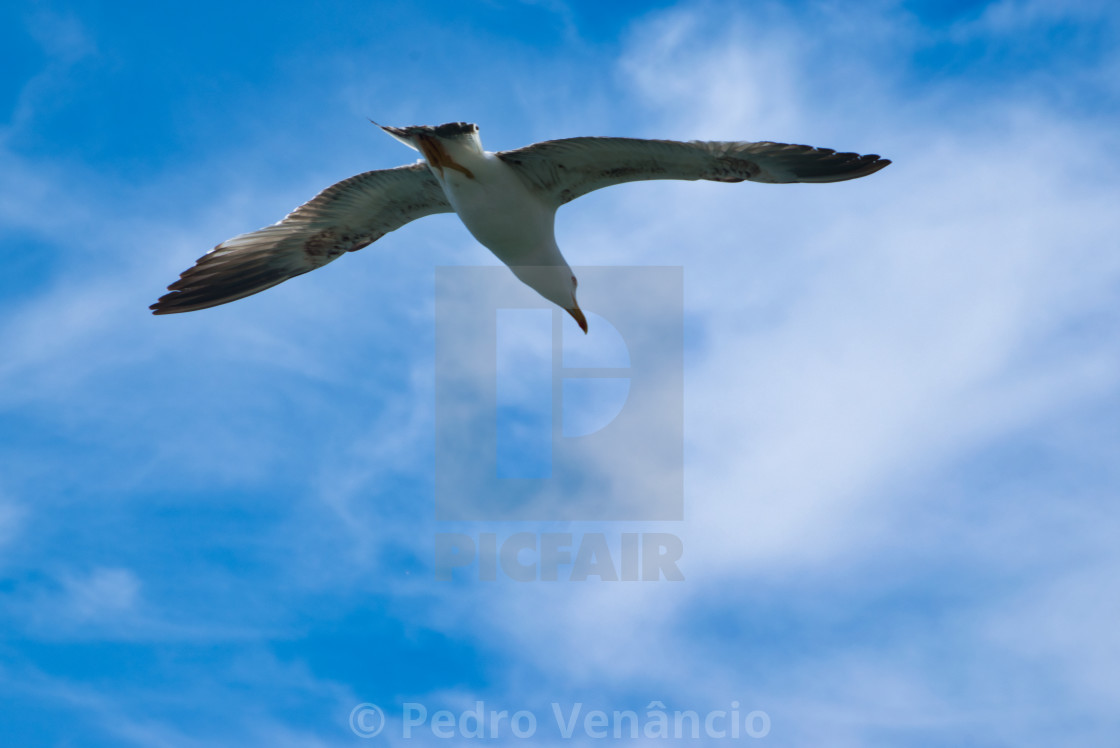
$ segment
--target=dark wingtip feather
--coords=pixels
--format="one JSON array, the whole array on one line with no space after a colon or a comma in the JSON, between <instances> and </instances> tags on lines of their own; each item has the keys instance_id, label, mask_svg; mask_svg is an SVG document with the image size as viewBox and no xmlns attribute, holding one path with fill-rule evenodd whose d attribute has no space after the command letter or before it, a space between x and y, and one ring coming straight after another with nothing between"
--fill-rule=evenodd
<instances>
[{"instance_id":1,"label":"dark wingtip feather","mask_svg":"<svg viewBox=\"0 0 1120 748\"><path fill-rule=\"evenodd\" d=\"M302 272L293 272L274 269L267 270L249 275L237 275L207 279L204 285L192 285L180 281L170 287L171 292L163 296L149 307L156 315L194 311L221 305L250 296L270 288Z\"/></svg>"},{"instance_id":2,"label":"dark wingtip feather","mask_svg":"<svg viewBox=\"0 0 1120 748\"><path fill-rule=\"evenodd\" d=\"M168 287L168 291L149 307L155 315L195 311L235 301L260 292L310 270L314 266L298 267L277 263L274 256L233 252L221 253L221 246L199 259L195 265L180 274L180 278Z\"/></svg>"},{"instance_id":3,"label":"dark wingtip feather","mask_svg":"<svg viewBox=\"0 0 1120 748\"><path fill-rule=\"evenodd\" d=\"M876 172L890 164L890 160L881 158L876 154L838 153L823 149L814 149L822 154L822 158L795 166L796 181L807 182L834 182L860 178Z\"/></svg>"}]
</instances>

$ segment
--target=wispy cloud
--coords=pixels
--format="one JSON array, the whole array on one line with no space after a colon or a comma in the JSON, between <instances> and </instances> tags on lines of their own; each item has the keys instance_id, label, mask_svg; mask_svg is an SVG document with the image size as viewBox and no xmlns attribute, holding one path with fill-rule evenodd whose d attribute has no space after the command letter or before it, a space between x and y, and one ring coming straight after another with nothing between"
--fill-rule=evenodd
<instances>
[{"instance_id":1,"label":"wispy cloud","mask_svg":"<svg viewBox=\"0 0 1120 748\"><path fill-rule=\"evenodd\" d=\"M61 581L65 597L65 605L76 618L87 621L126 615L134 609L139 600L141 584L134 573L127 569L111 568L96 568L88 575L80 577L68 576Z\"/></svg>"},{"instance_id":2,"label":"wispy cloud","mask_svg":"<svg viewBox=\"0 0 1120 748\"><path fill-rule=\"evenodd\" d=\"M1114 251L1120 183L1099 161L1116 146L1112 127L1047 105L1054 89L1018 85L1041 74L985 59L1000 95L976 97L980 82L951 66L930 74L930 50L980 39L1012 44L1009 30L1053 24L1053 11L1028 3L1001 3L950 26L933 26L889 3L864 10L820 2L796 17L783 7L710 3L672 8L636 21L617 50L582 46L539 83L544 64L525 51L523 72L481 55L472 69L437 28L439 71L456 70L455 86L414 71L394 84L362 49L330 57L341 73L283 89L313 131L341 111L424 118L459 105L482 124L488 144L604 131L650 137L783 139L886 155L896 163L870 179L835 185L640 184L593 194L560 211L559 239L572 263L684 265L686 329L686 522L669 527L685 540L685 583L436 583L431 574L431 477L433 428L432 265L491 261L450 217L427 219L335 264L258 297L186 318L151 319L144 309L181 268L222 238L274 219L338 175L412 159L387 141L298 140L262 114L261 137L130 188L123 179L68 165L0 145L5 228L34 235L60 257L57 269L6 302L0 329L0 405L10 419L0 509L5 624L29 642L0 680L30 703L78 704L91 740L141 745L334 744L350 739L346 715L358 701L412 697L467 704L480 692L504 709L534 699L603 698L635 709L662 698L691 709L739 698L771 713L777 739L794 744L951 743L965 733L993 743L1038 744L1072 733L1101 745L1115 695L1114 470L1120 264ZM56 69L97 54L97 30L58 17L41 23ZM36 648L44 640L54 648L119 647L136 669L91 675ZM587 475L604 475L643 456L609 451L584 455ZM1069 94L1083 106L1114 83L1080 69ZM1061 18L1063 24L1115 23L1103 6L1079 5ZM15 128L35 116L45 82L26 89ZM1083 719L1076 731L1046 716L1065 709ZM463 70L503 85L468 91ZM624 529L667 530L651 522Z\"/></svg>"},{"instance_id":3,"label":"wispy cloud","mask_svg":"<svg viewBox=\"0 0 1120 748\"><path fill-rule=\"evenodd\" d=\"M852 133L874 118L875 145L897 164L868 182L810 188L640 187L566 210L578 228L565 237L574 255L602 247L607 262L647 247L644 259L685 263L690 311L701 313L703 346L691 359L687 393L689 585L687 591L614 589L594 584L488 595L485 617L545 672L565 672L568 686L608 672L614 684L672 680L684 689L704 689L665 663L695 652L685 610L728 594L763 617L781 615L781 607L757 593L790 584L791 569L813 581L790 587L791 596L820 594L821 586L839 585L853 595L885 595L928 574L935 557L903 555L885 577L875 558L896 558L898 538L915 536L914 517L937 513L939 497L921 490L922 484L971 481L969 464L980 450L1010 449L1034 438L1061 414L1111 402L1120 374L1115 326L1119 266L1111 249L1117 226L1106 206L1118 198L1117 180L1091 167L1110 134L1023 102L1013 108L977 103L968 117L989 116L993 129L979 135L913 119L926 105L919 90L902 103L880 98L843 113L835 100L823 103L837 132ZM793 657L801 676L785 682L770 663L758 666L750 685L779 702L808 738L830 734L863 745L870 733L927 729L946 735L981 724L998 735L994 714L1019 714L1048 695L1041 690L1008 702L983 698L983 689L1015 656L1003 649L961 675L920 654L946 632L915 630L909 662L895 647L857 649L817 666ZM734 33L712 39L700 16L677 10L639 30L622 67L659 107L658 81L708 118L738 132L758 129L755 109L714 111L720 102L763 87L755 99L804 100L805 65L796 29L778 29L772 36L791 40L762 53L744 52ZM1021 628L1021 616L998 597L943 606L938 614L963 621L944 646L970 653L988 639L979 617ZM1013 492L987 498L989 530L1013 517L1025 524L1016 544L1050 536L1046 517L1028 518L1049 502L1070 497L1047 493L1017 502ZM981 532L967 507L956 502L931 542L959 567L952 579L967 586L967 565L991 549L952 546L955 537ZM744 681L733 675L773 640L736 641L738 655L705 664L703 676L732 688ZM816 701L804 695L803 683L822 679L837 690L861 682L866 693L838 703L823 690ZM1091 513L1068 528L1068 542L1053 548L1058 558L1078 553L1096 521ZM1092 561L1084 573L1100 581L1115 562L1108 555ZM674 212L649 215L647 198L671 201ZM790 112L793 131L805 130L808 107ZM628 243L603 246L602 232L614 232ZM955 695L949 683L959 675L973 684ZM1090 685L1099 675L1065 673ZM1106 611L1096 606L1087 617L1104 620ZM1063 142L1062 158L1053 159L1053 143ZM715 227L706 215L728 216Z\"/></svg>"},{"instance_id":4,"label":"wispy cloud","mask_svg":"<svg viewBox=\"0 0 1120 748\"><path fill-rule=\"evenodd\" d=\"M0 490L0 554L4 551L5 547L15 539L25 520L26 509L9 498Z\"/></svg>"}]
</instances>

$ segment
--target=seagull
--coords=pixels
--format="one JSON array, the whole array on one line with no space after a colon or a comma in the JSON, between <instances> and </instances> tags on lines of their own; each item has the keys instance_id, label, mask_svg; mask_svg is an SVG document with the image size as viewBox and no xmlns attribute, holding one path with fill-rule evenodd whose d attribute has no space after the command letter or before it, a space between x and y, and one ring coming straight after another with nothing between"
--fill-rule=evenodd
<instances>
[{"instance_id":1,"label":"seagull","mask_svg":"<svg viewBox=\"0 0 1120 748\"><path fill-rule=\"evenodd\" d=\"M477 124L455 122L435 126L377 127L424 156L416 164L366 172L330 186L276 224L226 240L195 262L150 309L158 315L192 311L220 305L255 294L360 249L412 221L431 214L455 212L472 235L541 296L568 312L586 334L588 322L576 299L577 280L557 245L553 228L557 208L594 190L625 182L660 179L771 183L836 182L867 176L892 163L878 156L772 142L680 141L608 137L578 137L540 142L518 149L494 153L483 150Z\"/></svg>"}]
</instances>

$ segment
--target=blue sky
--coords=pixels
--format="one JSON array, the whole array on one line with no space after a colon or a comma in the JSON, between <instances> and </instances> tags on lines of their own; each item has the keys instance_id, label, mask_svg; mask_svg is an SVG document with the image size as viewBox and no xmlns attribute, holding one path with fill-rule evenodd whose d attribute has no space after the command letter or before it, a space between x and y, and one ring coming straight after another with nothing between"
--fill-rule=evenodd
<instances>
[{"instance_id":1,"label":"blue sky","mask_svg":"<svg viewBox=\"0 0 1120 748\"><path fill-rule=\"evenodd\" d=\"M0 743L31 746L323 746L448 743L426 731L402 738L403 708L531 710L542 722L534 743L569 744L548 724L551 702L602 709L763 710L771 725L760 745L896 746L1113 745L1120 697L1120 471L1120 179L1113 165L1120 128L1120 13L1109 2L606 3L492 1L475 3L5 3L0 19L0 511ZM327 185L361 171L412 162L416 155L375 130L366 118L392 124L476 121L490 151L575 135L786 141L885 155L895 164L868 179L833 185L643 183L596 192L560 210L557 237L572 265L683 267L683 522L436 522L434 508L436 267L496 264L451 215L428 217L322 269L251 298L201 313L153 318L146 308L197 256L225 238L271 223ZM684 582L529 582L434 577L434 538L439 533L603 533L670 533L682 540ZM536 505L634 502L634 484L606 480L635 470L650 486L675 479L671 467L637 459L659 436L647 414L641 449L588 451L569 477L578 490L525 496ZM366 741L350 730L351 711L368 701L389 715L384 733ZM580 285L587 309L611 291ZM552 344L521 334L529 357ZM593 326L587 347L610 338Z\"/></svg>"}]
</instances>

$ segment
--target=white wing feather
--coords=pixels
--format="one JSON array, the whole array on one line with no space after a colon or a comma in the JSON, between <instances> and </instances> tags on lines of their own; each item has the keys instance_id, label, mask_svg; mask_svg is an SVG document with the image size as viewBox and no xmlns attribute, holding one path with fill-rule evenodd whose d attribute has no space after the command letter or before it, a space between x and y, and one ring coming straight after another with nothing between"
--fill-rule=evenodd
<instances>
[{"instance_id":1,"label":"white wing feather","mask_svg":"<svg viewBox=\"0 0 1120 748\"><path fill-rule=\"evenodd\" d=\"M232 238L218 245L184 273L151 308L156 315L191 311L219 305L257 293L293 277L325 265L345 253L363 248L385 234L421 217L452 210L439 184L425 164L419 164L363 173L329 187L276 224Z\"/></svg>"},{"instance_id":2,"label":"white wing feather","mask_svg":"<svg viewBox=\"0 0 1120 748\"><path fill-rule=\"evenodd\" d=\"M656 179L705 180L728 182L752 181L770 183L813 182L834 182L866 176L888 165L890 161L875 155L862 155L806 146L766 142L677 141L595 137L578 137L537 143L520 149L497 153L498 157L516 169L527 182L557 207L593 190L625 182Z\"/></svg>"}]
</instances>

